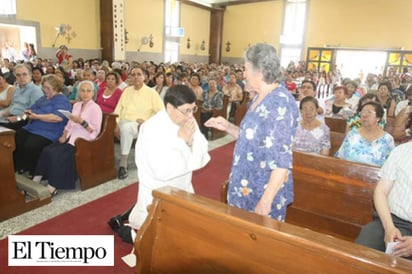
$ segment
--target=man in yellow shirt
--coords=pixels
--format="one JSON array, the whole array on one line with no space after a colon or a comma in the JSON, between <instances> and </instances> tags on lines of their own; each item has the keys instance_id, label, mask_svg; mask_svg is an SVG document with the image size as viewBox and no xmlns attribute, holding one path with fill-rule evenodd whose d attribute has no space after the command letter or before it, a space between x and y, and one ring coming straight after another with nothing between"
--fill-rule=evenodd
<instances>
[{"instance_id":1,"label":"man in yellow shirt","mask_svg":"<svg viewBox=\"0 0 412 274\"><path fill-rule=\"evenodd\" d=\"M128 176L127 165L128 156L130 152L133 140L137 138L139 125L159 111L164 108L162 100L158 93L153 89L144 84L145 76L141 67L134 67L130 73L132 85L126 88L123 92L119 100L114 113L118 115L117 122L117 126L115 130L115 136L120 139L121 156L118 173L118 179L124 179Z\"/></svg>"}]
</instances>

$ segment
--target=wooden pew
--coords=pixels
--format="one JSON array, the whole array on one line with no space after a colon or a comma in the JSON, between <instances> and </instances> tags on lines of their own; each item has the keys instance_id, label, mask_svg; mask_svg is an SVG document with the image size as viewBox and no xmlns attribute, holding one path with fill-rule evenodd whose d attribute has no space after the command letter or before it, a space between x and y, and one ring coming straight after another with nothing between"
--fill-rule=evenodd
<instances>
[{"instance_id":1,"label":"wooden pew","mask_svg":"<svg viewBox=\"0 0 412 274\"><path fill-rule=\"evenodd\" d=\"M116 119L117 115L113 114L105 113L103 115L101 132L95 140L89 141L82 139L78 139L75 141L76 151L76 167L80 181L81 189L85 190L101 184L113 179L116 178L115 158L114 147L114 132L116 125Z\"/></svg>"},{"instance_id":2,"label":"wooden pew","mask_svg":"<svg viewBox=\"0 0 412 274\"><path fill-rule=\"evenodd\" d=\"M347 240L352 241L356 238L360 231L361 227L371 221L374 210L373 203L373 192L378 180L379 167L348 161L336 158L298 152L293 152L293 165L294 189L295 197L294 202L288 209L286 222L309 228L313 230L331 235Z\"/></svg>"},{"instance_id":3,"label":"wooden pew","mask_svg":"<svg viewBox=\"0 0 412 274\"><path fill-rule=\"evenodd\" d=\"M385 131L392 135L396 144L400 144L409 140L405 133L406 126L407 122L406 120L399 116L395 117L391 117L390 116L386 117Z\"/></svg>"},{"instance_id":4,"label":"wooden pew","mask_svg":"<svg viewBox=\"0 0 412 274\"><path fill-rule=\"evenodd\" d=\"M49 203L51 202L50 194L42 197L43 198L35 197L25 197L17 188L13 160L13 152L15 148L15 137L14 139L15 132L0 126L0 181L1 185L0 198L0 222L21 214Z\"/></svg>"},{"instance_id":5,"label":"wooden pew","mask_svg":"<svg viewBox=\"0 0 412 274\"><path fill-rule=\"evenodd\" d=\"M345 133L346 129L346 119L342 119L327 117L325 117L325 123L330 129L330 131Z\"/></svg>"},{"instance_id":6,"label":"wooden pew","mask_svg":"<svg viewBox=\"0 0 412 274\"><path fill-rule=\"evenodd\" d=\"M330 131L330 136L331 146L330 153L329 155L333 157L337 151L340 147L346 135L345 133Z\"/></svg>"},{"instance_id":7,"label":"wooden pew","mask_svg":"<svg viewBox=\"0 0 412 274\"><path fill-rule=\"evenodd\" d=\"M293 156L294 198L294 203L288 207L286 219L286 222L311 229L315 231L331 235L345 240L352 241L356 238L360 231L361 227L371 221L374 210L373 203L373 191L378 180L379 167L372 166L331 157L294 151ZM224 182L221 187L221 202L227 202L227 182Z\"/></svg>"},{"instance_id":8,"label":"wooden pew","mask_svg":"<svg viewBox=\"0 0 412 274\"><path fill-rule=\"evenodd\" d=\"M238 209L201 196L192 194L171 187L167 187L153 191L154 199L146 221L138 232L135 244L135 253L137 258L136 273L268 273L394 273L410 273L412 266L412 262L401 258L396 258L374 250L299 227Z\"/></svg>"}]
</instances>

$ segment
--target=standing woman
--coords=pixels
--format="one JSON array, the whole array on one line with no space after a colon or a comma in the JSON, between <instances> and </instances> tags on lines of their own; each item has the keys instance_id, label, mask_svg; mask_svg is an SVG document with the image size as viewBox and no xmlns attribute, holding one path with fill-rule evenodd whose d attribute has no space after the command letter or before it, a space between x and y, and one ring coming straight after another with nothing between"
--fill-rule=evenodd
<instances>
[{"instance_id":1,"label":"standing woman","mask_svg":"<svg viewBox=\"0 0 412 274\"><path fill-rule=\"evenodd\" d=\"M72 68L73 56L68 53L68 49L67 46L63 45L61 45L57 51L56 54L57 62L59 66L63 67L66 72L70 72L70 71Z\"/></svg>"},{"instance_id":2,"label":"standing woman","mask_svg":"<svg viewBox=\"0 0 412 274\"><path fill-rule=\"evenodd\" d=\"M25 110L24 115L20 118L23 120L29 119L27 125L16 131L15 139L16 143L16 148L14 152L14 166L16 171L22 172L26 171L32 177L39 157L43 148L57 141L61 135L67 122L67 118L57 110L71 110L71 105L66 96L61 93L63 86L62 82L58 80L57 75L51 74L43 77L42 84L45 95L39 98L29 109Z\"/></svg>"},{"instance_id":3,"label":"standing woman","mask_svg":"<svg viewBox=\"0 0 412 274\"><path fill-rule=\"evenodd\" d=\"M34 62L33 61L37 58L37 53L35 49L35 47L33 43L31 43L29 44L30 52L30 61Z\"/></svg>"},{"instance_id":4,"label":"standing woman","mask_svg":"<svg viewBox=\"0 0 412 274\"><path fill-rule=\"evenodd\" d=\"M86 80L79 83L79 93L80 101L74 104L70 118L64 130L57 143L51 145L44 148L40 156L34 175L33 181L38 182L44 177L48 180L48 188L53 197L57 194L57 189L73 189L78 176L77 175L75 159L75 151L76 153L75 143L76 139L81 138L88 140L92 140L96 138L100 132L102 119L102 112L100 108L92 99L95 92L93 81Z\"/></svg>"},{"instance_id":5,"label":"standing woman","mask_svg":"<svg viewBox=\"0 0 412 274\"><path fill-rule=\"evenodd\" d=\"M108 72L106 76L105 83L106 81L106 86L102 88L98 91L96 102L100 107L103 112L108 113L113 113L113 112L116 107L117 103L119 100L122 93L122 91L119 87L120 77L116 72Z\"/></svg>"},{"instance_id":6,"label":"standing woman","mask_svg":"<svg viewBox=\"0 0 412 274\"><path fill-rule=\"evenodd\" d=\"M260 43L253 46L248 49L245 56L245 77L250 88L256 91L257 95L253 99L247 112L239 128L222 117L212 118L204 124L226 132L237 138L229 181L228 192L228 204L239 208L282 221L286 220L286 207L293 202L292 152L293 137L298 123L298 111L294 97L285 88L281 87L282 74L279 60L274 47L267 44Z\"/></svg>"}]
</instances>

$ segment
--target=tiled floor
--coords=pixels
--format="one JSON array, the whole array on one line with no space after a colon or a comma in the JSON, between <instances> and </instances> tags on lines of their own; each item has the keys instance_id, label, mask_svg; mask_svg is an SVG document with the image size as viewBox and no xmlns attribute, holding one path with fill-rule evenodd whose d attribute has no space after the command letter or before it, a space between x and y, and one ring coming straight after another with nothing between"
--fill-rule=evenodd
<instances>
[{"instance_id":1,"label":"tiled floor","mask_svg":"<svg viewBox=\"0 0 412 274\"><path fill-rule=\"evenodd\" d=\"M128 178L121 180L115 179L107 182L101 185L85 191L82 191L78 188L74 190L64 191L60 191L58 195L54 197L52 202L49 204L10 219L0 223L0 240L11 234L17 233L25 229L54 217L67 211L113 192L131 184L137 182L137 170L134 161L134 151L132 151L130 155L128 164L129 174ZM213 149L228 143L234 139L231 136L227 136L214 141L209 141L209 150ZM118 152L118 147L115 148Z\"/></svg>"}]
</instances>

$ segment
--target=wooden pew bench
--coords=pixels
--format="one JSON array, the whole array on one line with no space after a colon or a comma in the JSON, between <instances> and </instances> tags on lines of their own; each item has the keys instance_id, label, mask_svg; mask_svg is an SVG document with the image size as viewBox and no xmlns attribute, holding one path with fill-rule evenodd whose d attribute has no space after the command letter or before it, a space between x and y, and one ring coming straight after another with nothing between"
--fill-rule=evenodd
<instances>
[{"instance_id":1,"label":"wooden pew bench","mask_svg":"<svg viewBox=\"0 0 412 274\"><path fill-rule=\"evenodd\" d=\"M288 207L286 219L286 222L310 229L319 232L331 235L349 241L354 241L359 233L362 226L371 221L374 210L373 201L373 192L378 179L379 168L377 167L330 157L294 151L293 156L294 198L294 203ZM226 202L227 192L227 182L224 182L221 187L221 201Z\"/></svg>"},{"instance_id":2,"label":"wooden pew bench","mask_svg":"<svg viewBox=\"0 0 412 274\"><path fill-rule=\"evenodd\" d=\"M76 168L80 181L81 189L84 190L91 188L116 178L115 156L114 149L114 132L116 125L116 119L117 115L113 114L105 113L103 115L101 132L95 140L88 141L80 138L75 141L76 151Z\"/></svg>"},{"instance_id":3,"label":"wooden pew bench","mask_svg":"<svg viewBox=\"0 0 412 274\"><path fill-rule=\"evenodd\" d=\"M305 227L343 239L353 241L357 236L362 226L371 221L374 210L373 201L373 192L378 180L379 167L348 161L336 158L298 152L293 152L293 159L294 193L295 194L294 203L288 208L286 222Z\"/></svg>"},{"instance_id":4,"label":"wooden pew bench","mask_svg":"<svg viewBox=\"0 0 412 274\"><path fill-rule=\"evenodd\" d=\"M15 134L14 130L10 130L2 127L0 127L0 181L1 185L0 198L0 222L16 216L49 203L51 202L50 192L45 187L46 191L41 190L42 186L37 185L26 185L25 183L31 180L24 178L24 183L19 177L19 182L16 183L16 178L14 170L13 157L13 152L15 148ZM31 196L24 196L17 188L17 186L30 192Z\"/></svg>"},{"instance_id":5,"label":"wooden pew bench","mask_svg":"<svg viewBox=\"0 0 412 274\"><path fill-rule=\"evenodd\" d=\"M137 258L136 273L297 273L411 273L412 263L406 259L396 258L374 250L293 225L250 213L201 196L192 194L170 187L166 187L153 192L154 199L146 221L138 232L135 244L135 253Z\"/></svg>"}]
</instances>

